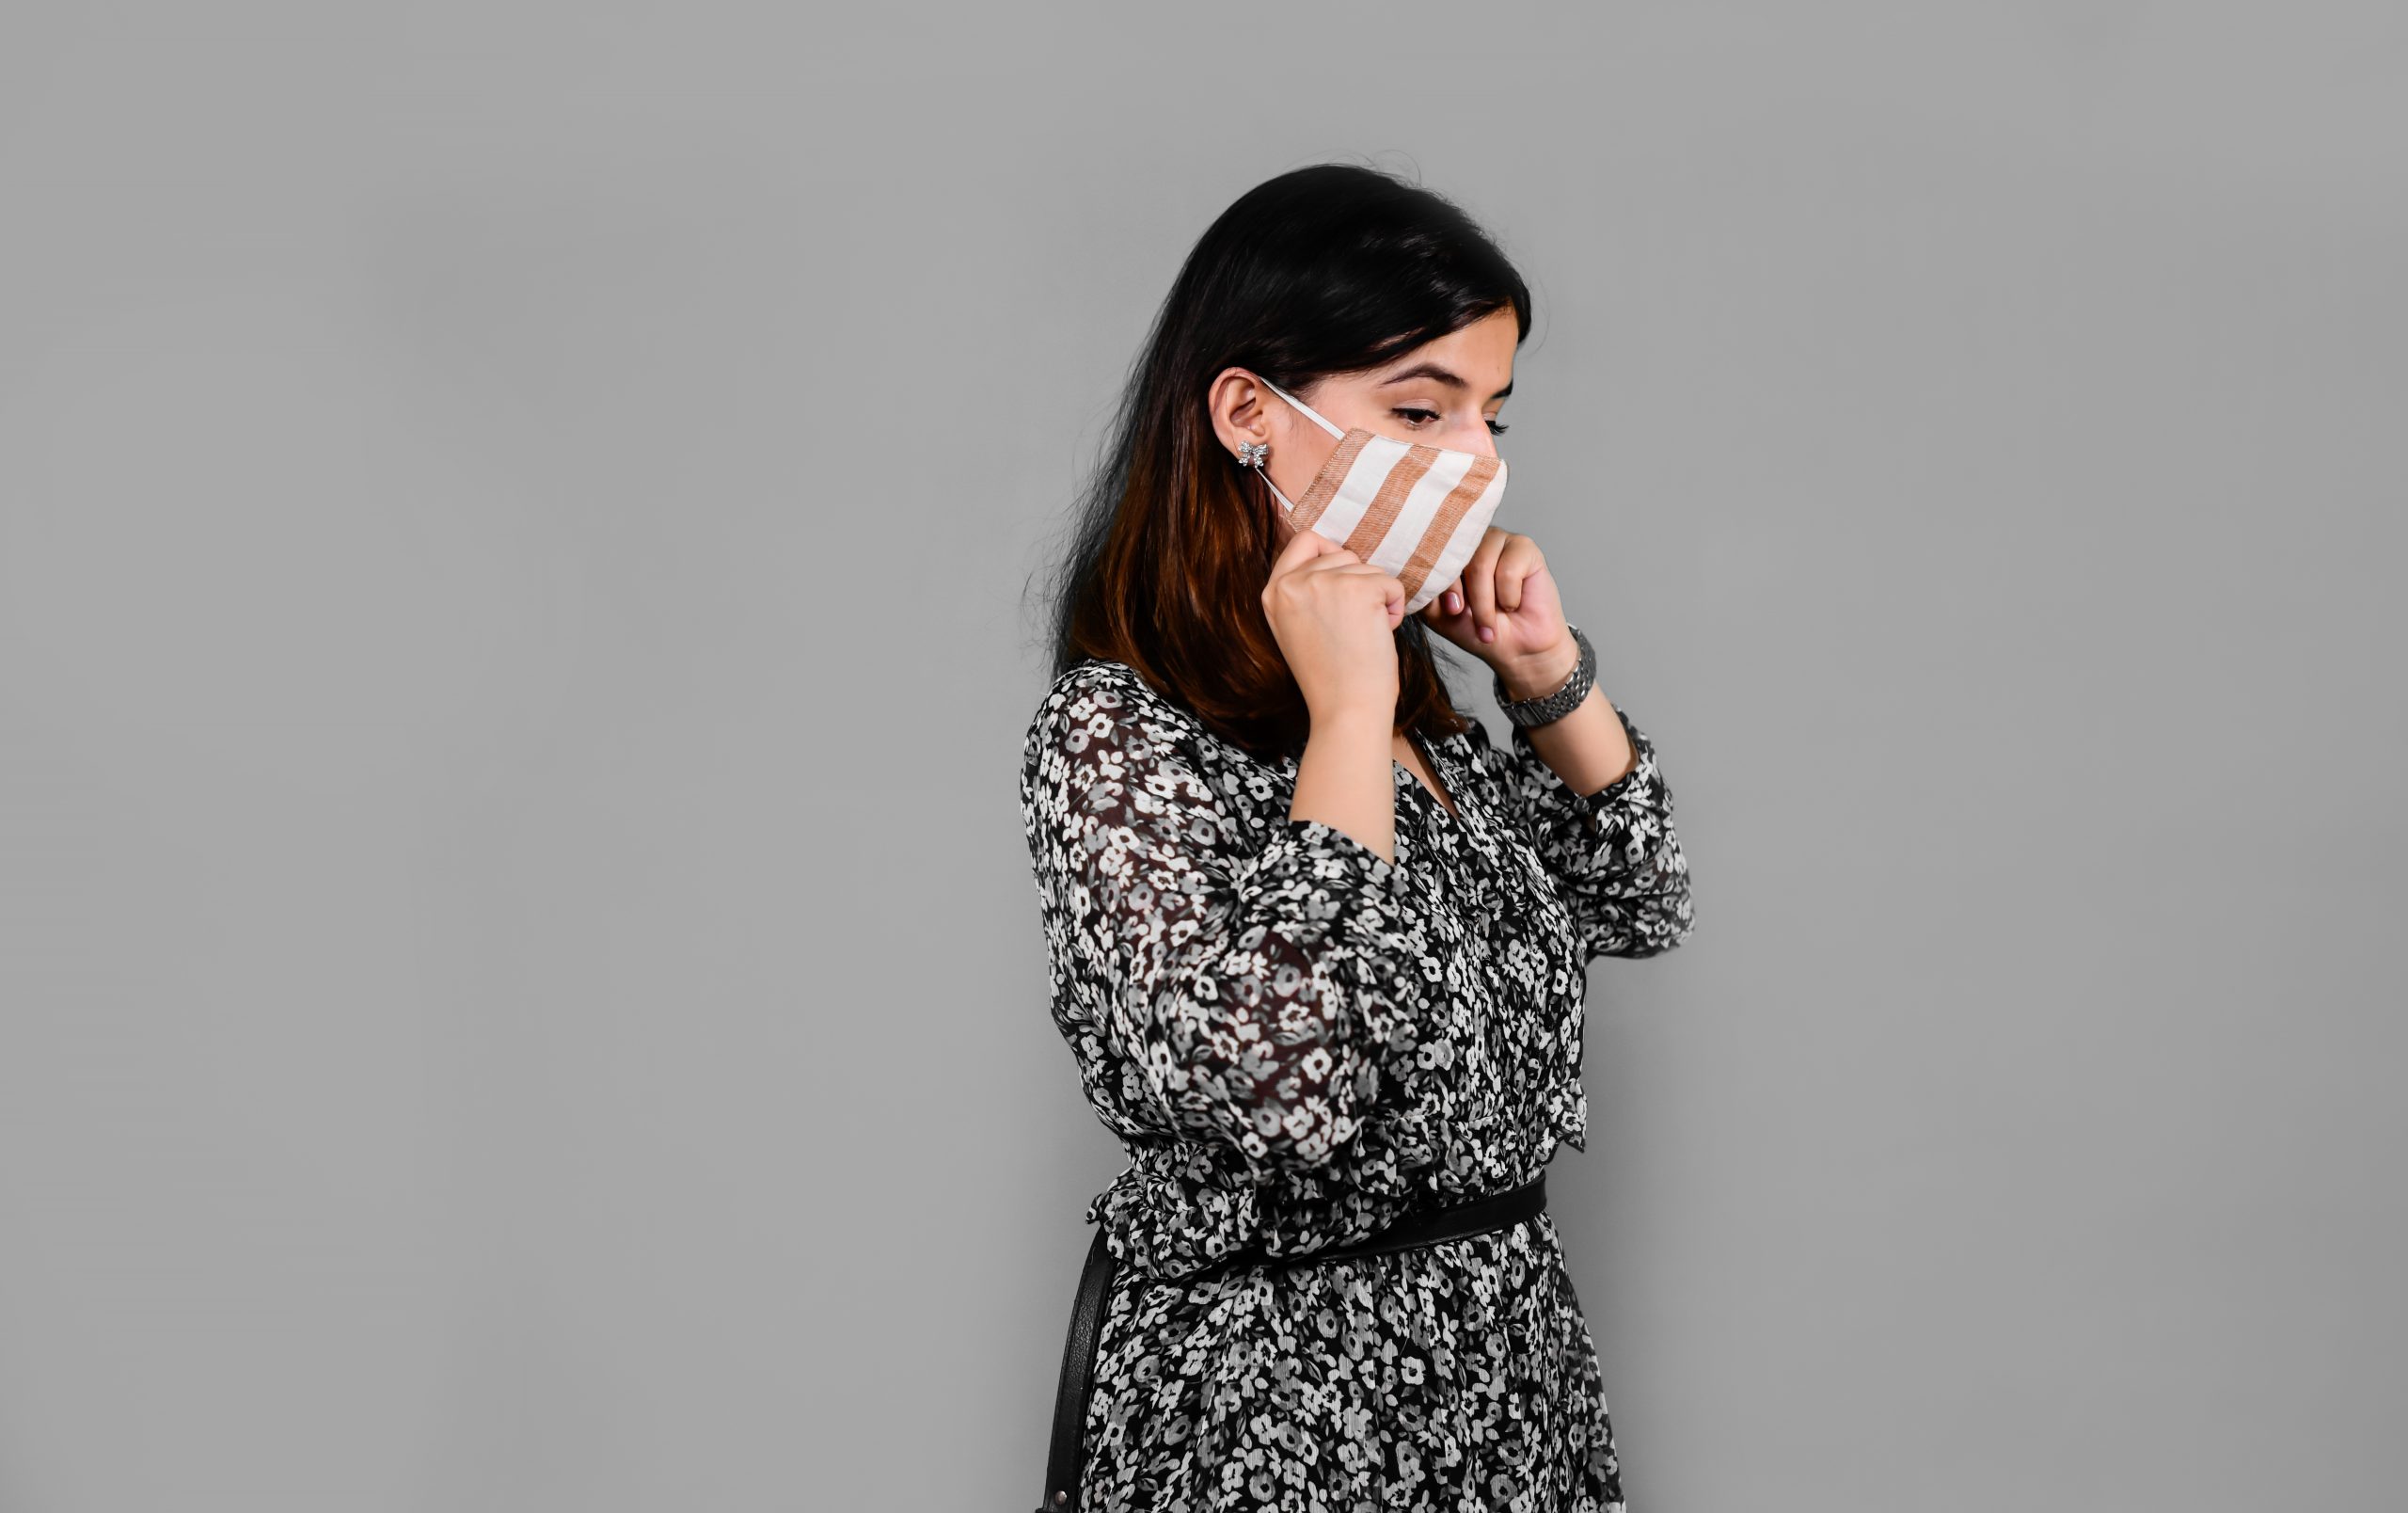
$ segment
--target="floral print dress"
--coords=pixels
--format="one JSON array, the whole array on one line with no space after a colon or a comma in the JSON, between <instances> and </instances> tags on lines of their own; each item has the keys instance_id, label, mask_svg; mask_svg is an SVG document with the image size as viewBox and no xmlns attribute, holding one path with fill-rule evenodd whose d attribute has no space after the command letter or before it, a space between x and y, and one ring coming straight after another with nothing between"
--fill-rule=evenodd
<instances>
[{"instance_id":1,"label":"floral print dress","mask_svg":"<svg viewBox=\"0 0 2408 1513\"><path fill-rule=\"evenodd\" d=\"M1086 1416L1079 1506L1098 1513L1513 1511L1625 1513L1620 1466L1594 1348L1548 1214L1422 1249L1318 1263L1293 1258L1364 1239L1417 1204L1468 1200L1535 1180L1561 1141L1585 1149L1582 1039L1587 964L1599 956L1649 957L1678 946L1693 926L1687 874L1652 742L1623 714L1637 767L1597 794L1576 794L1545 765L1519 726L1500 747L1481 725L1420 746L1459 812L1450 812L1398 762L1394 862L1323 822L1289 819L1297 760L1265 761L1221 739L1124 663L1089 657L1055 677L1026 731L1020 796L1050 957L1052 1011L1098 1117L1125 1144L1130 1165L1085 1210L1116 1257Z\"/></svg>"}]
</instances>

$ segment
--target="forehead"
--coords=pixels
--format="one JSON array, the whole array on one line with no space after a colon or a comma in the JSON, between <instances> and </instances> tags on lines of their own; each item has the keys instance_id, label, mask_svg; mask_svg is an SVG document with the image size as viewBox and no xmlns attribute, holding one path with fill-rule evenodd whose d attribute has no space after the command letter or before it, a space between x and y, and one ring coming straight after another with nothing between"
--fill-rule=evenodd
<instances>
[{"instance_id":1,"label":"forehead","mask_svg":"<svg viewBox=\"0 0 2408 1513\"><path fill-rule=\"evenodd\" d=\"M1367 375L1370 385L1383 388L1416 382L1429 383L1460 395L1466 392L1481 404L1511 393L1518 327L1513 311L1506 309L1415 348Z\"/></svg>"}]
</instances>

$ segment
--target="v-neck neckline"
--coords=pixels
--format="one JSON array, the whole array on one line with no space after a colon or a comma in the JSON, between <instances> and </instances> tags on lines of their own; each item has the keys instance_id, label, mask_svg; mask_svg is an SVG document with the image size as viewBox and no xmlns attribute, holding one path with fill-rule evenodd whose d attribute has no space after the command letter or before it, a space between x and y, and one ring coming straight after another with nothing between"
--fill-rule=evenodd
<instances>
[{"instance_id":1,"label":"v-neck neckline","mask_svg":"<svg viewBox=\"0 0 2408 1513\"><path fill-rule=\"evenodd\" d=\"M1437 788L1444 790L1444 798L1401 760L1391 757L1395 772L1418 791L1422 799L1439 819L1451 825L1464 822L1458 807L1461 801L1455 794L1440 759L1428 743L1407 732L1403 738L1429 767Z\"/></svg>"},{"instance_id":2,"label":"v-neck neckline","mask_svg":"<svg viewBox=\"0 0 2408 1513\"><path fill-rule=\"evenodd\" d=\"M1470 822L1451 804L1461 803L1454 785L1450 784L1445 761L1427 743L1407 735L1449 796L1443 801L1402 761L1391 756L1392 782L1410 786L1419 802L1441 824L1459 828ZM1299 754L1290 751L1278 759L1291 781L1299 766Z\"/></svg>"}]
</instances>

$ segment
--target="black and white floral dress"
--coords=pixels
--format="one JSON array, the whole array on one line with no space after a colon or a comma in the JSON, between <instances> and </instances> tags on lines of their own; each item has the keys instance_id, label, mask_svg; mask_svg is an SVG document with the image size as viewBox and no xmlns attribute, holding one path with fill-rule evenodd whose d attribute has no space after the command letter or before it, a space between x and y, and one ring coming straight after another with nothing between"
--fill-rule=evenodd
<instances>
[{"instance_id":1,"label":"black and white floral dress","mask_svg":"<svg viewBox=\"0 0 2408 1513\"><path fill-rule=\"evenodd\" d=\"M1562 1141L1584 1149L1583 1020L1588 963L1670 950L1692 929L1688 877L1651 741L1623 714L1638 766L1600 793L1576 795L1545 766L1518 726L1499 747L1482 726L1421 745L1460 812L1451 814L1399 762L1393 863L1324 822L1289 819L1296 759L1261 760L1218 737L1124 663L1088 658L1054 678L1027 729L1020 794L1051 960L1052 1011L1096 1112L1126 1147L1131 1164L1085 1210L1119 1262L1101 1330L1085 1428L1080 1506L1100 1513L1520 1511L1624 1513L1620 1467L1592 1340L1566 1271L1551 1215L1429 1248L1314 1264L1213 1266L1240 1246L1284 1257L1363 1239L1417 1202L1475 1198L1534 1180Z\"/></svg>"}]
</instances>

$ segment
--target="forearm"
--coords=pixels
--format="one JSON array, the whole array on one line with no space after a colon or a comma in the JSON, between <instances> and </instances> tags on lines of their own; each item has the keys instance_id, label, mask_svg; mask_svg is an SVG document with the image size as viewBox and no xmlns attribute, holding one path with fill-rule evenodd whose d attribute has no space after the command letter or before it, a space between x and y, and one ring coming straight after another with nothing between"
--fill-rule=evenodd
<instances>
[{"instance_id":1,"label":"forearm","mask_svg":"<svg viewBox=\"0 0 2408 1513\"><path fill-rule=\"evenodd\" d=\"M1385 861L1395 861L1394 730L1377 711L1365 710L1319 718L1313 722L1299 766L1289 812L1291 820L1319 820L1351 837Z\"/></svg>"},{"instance_id":2,"label":"forearm","mask_svg":"<svg viewBox=\"0 0 2408 1513\"><path fill-rule=\"evenodd\" d=\"M1619 716L1598 684L1570 713L1545 725L1528 727L1525 733L1537 755L1573 792L1585 795L1598 792L1632 772L1639 760ZM1578 664L1578 647L1567 634L1558 651L1531 665L1497 669L1510 697L1515 700L1538 697L1562 685Z\"/></svg>"}]
</instances>

